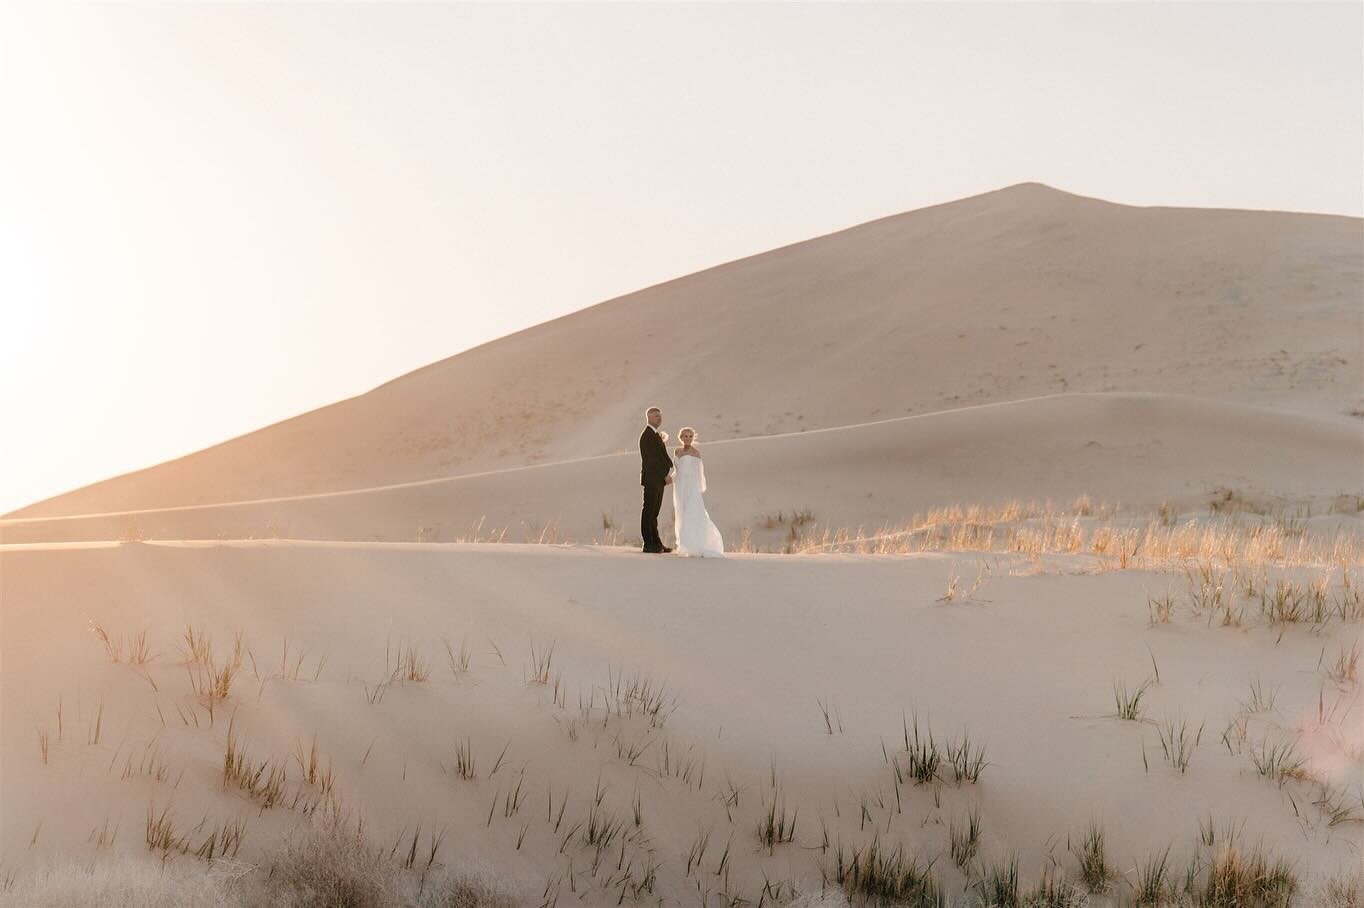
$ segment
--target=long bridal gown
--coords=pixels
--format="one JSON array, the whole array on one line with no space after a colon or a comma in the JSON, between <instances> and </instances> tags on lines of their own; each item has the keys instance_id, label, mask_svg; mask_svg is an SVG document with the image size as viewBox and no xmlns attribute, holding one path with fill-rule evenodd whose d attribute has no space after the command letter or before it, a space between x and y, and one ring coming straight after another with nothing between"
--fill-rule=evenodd
<instances>
[{"instance_id":1,"label":"long bridal gown","mask_svg":"<svg viewBox=\"0 0 1364 908\"><path fill-rule=\"evenodd\" d=\"M724 557L723 538L706 510L702 493L707 489L702 458L691 455L676 456L673 489L674 518L677 554L687 556Z\"/></svg>"}]
</instances>

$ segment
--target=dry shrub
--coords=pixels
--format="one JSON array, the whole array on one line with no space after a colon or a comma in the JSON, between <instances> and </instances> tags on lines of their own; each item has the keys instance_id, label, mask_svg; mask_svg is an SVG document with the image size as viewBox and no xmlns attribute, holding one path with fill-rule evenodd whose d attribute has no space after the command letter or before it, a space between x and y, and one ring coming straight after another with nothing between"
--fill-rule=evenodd
<instances>
[{"instance_id":1,"label":"dry shrub","mask_svg":"<svg viewBox=\"0 0 1364 908\"><path fill-rule=\"evenodd\" d=\"M419 895L410 903L419 908L515 908L520 902L499 884L486 875L462 871L444 873L428 878Z\"/></svg>"},{"instance_id":2,"label":"dry shrub","mask_svg":"<svg viewBox=\"0 0 1364 908\"><path fill-rule=\"evenodd\" d=\"M295 829L287 844L285 854L276 861L270 875L265 903L275 908L477 908L511 908L520 903L489 875L449 870L435 871L422 875L406 872L384 850L368 842L362 821L351 822L348 816L334 805L313 822Z\"/></svg>"},{"instance_id":3,"label":"dry shrub","mask_svg":"<svg viewBox=\"0 0 1364 908\"><path fill-rule=\"evenodd\" d=\"M0 877L0 906L19 908L68 908L79 905L149 908L356 908L512 908L522 903L487 873L436 869L424 877L403 871L382 849L369 845L361 824L351 824L334 809L326 817L293 830L285 853L273 865L254 866L240 861L202 861L191 858L166 861L123 858L93 862L69 860L41 866L22 874Z\"/></svg>"},{"instance_id":4,"label":"dry shrub","mask_svg":"<svg viewBox=\"0 0 1364 908\"><path fill-rule=\"evenodd\" d=\"M269 904L281 908L383 908L397 902L399 868L367 841L362 821L351 823L347 815L334 807L315 821L296 828L287 841L284 854L275 861L270 877Z\"/></svg>"},{"instance_id":5,"label":"dry shrub","mask_svg":"<svg viewBox=\"0 0 1364 908\"><path fill-rule=\"evenodd\" d=\"M126 859L90 863L73 860L41 867L14 882L13 888L0 894L0 905L24 906L28 908L65 908L76 905L115 905L126 908L244 908L256 902L248 896L244 883L220 868L195 861L148 861Z\"/></svg>"},{"instance_id":6,"label":"dry shrub","mask_svg":"<svg viewBox=\"0 0 1364 908\"><path fill-rule=\"evenodd\" d=\"M1156 520L1135 515L1119 518L1115 508L1079 504L1069 512L1050 505L1012 501L997 506L953 505L914 515L907 523L882 525L874 530L832 526L803 528L798 540L790 539L772 551L792 553L907 554L930 551L972 551L1015 552L1033 556L1090 552L1118 568L1164 569L1182 567L1192 562L1211 561L1240 569L1268 565L1336 568L1364 562L1364 537L1340 530L1318 533L1307 532L1290 518L1249 518L1212 515L1180 520L1166 513ZM734 551L743 552L759 551L748 534ZM1080 517L1077 511L1088 511L1089 517Z\"/></svg>"}]
</instances>

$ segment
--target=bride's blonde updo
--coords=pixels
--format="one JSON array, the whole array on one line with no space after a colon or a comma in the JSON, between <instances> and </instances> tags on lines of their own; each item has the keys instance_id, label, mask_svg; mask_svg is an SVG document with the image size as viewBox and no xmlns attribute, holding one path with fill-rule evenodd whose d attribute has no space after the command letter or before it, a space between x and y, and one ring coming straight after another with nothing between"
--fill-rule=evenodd
<instances>
[{"instance_id":1,"label":"bride's blonde updo","mask_svg":"<svg viewBox=\"0 0 1364 908\"><path fill-rule=\"evenodd\" d=\"M692 433L692 443L695 444L699 439L699 435L694 428L687 426L679 430L678 435L679 442L684 434L688 433Z\"/></svg>"}]
</instances>

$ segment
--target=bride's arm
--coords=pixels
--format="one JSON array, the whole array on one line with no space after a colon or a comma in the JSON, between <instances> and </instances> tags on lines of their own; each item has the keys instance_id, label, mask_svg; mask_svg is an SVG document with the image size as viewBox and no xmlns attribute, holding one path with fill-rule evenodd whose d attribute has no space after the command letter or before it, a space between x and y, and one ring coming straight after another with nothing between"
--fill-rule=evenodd
<instances>
[{"instance_id":1,"label":"bride's arm","mask_svg":"<svg viewBox=\"0 0 1364 908\"><path fill-rule=\"evenodd\" d=\"M706 482L704 468L704 463L703 459L697 456L698 466L700 491L704 493L706 490Z\"/></svg>"}]
</instances>

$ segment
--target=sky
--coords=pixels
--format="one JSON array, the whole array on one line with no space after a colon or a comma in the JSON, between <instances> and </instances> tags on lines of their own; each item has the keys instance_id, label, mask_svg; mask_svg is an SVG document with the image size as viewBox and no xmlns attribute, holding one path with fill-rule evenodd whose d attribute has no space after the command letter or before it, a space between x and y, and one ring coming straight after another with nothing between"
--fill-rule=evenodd
<instances>
[{"instance_id":1,"label":"sky","mask_svg":"<svg viewBox=\"0 0 1364 908\"><path fill-rule=\"evenodd\" d=\"M181 455L346 397L491 339L664 280L876 218L1027 181L1129 204L1205 206L1364 214L1364 5L1357 3L965 3L879 4L296 4L9 6L0 7L0 512Z\"/></svg>"}]
</instances>

